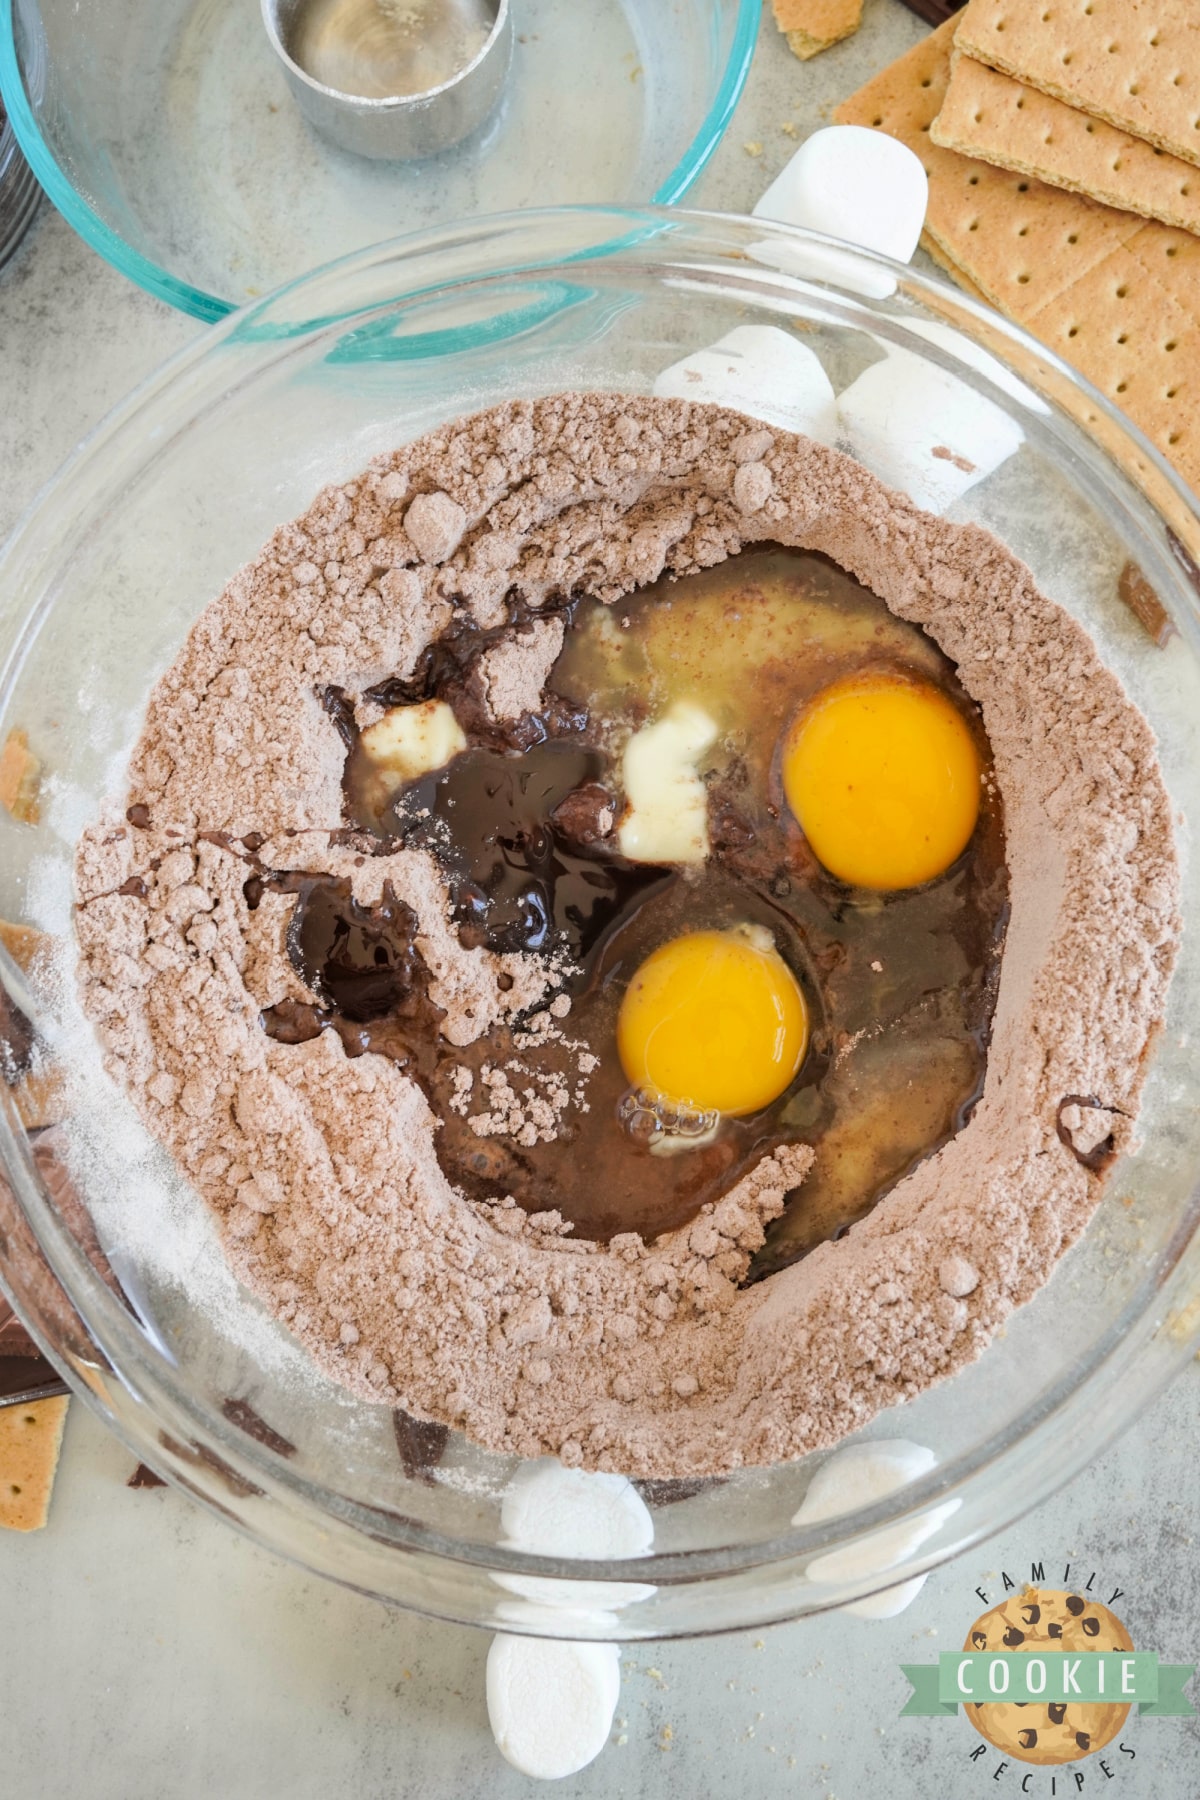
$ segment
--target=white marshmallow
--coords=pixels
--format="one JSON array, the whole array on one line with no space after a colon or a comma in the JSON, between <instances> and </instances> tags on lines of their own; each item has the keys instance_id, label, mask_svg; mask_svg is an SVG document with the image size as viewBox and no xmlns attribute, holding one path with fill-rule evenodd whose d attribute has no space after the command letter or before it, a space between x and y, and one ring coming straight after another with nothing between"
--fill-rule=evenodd
<instances>
[{"instance_id":1,"label":"white marshmallow","mask_svg":"<svg viewBox=\"0 0 1200 1800\"><path fill-rule=\"evenodd\" d=\"M886 357L865 370L838 398L842 429L856 456L881 479L907 493L919 507L940 513L1008 459L1025 440L1021 427L995 404L978 395L965 382L907 350L890 346Z\"/></svg>"},{"instance_id":2,"label":"white marshmallow","mask_svg":"<svg viewBox=\"0 0 1200 1800\"><path fill-rule=\"evenodd\" d=\"M807 228L907 263L917 247L928 203L928 180L919 158L907 146L883 132L859 126L832 126L815 132L800 147L753 208L753 216ZM868 270L858 261L822 247L764 241L750 248L756 260L809 279L830 279L857 292L883 297L895 291L895 280L883 271Z\"/></svg>"},{"instance_id":3,"label":"white marshmallow","mask_svg":"<svg viewBox=\"0 0 1200 1800\"><path fill-rule=\"evenodd\" d=\"M489 1720L498 1747L508 1762L523 1774L539 1779L561 1779L582 1769L602 1751L608 1741L620 1689L619 1649L615 1644L556 1642L498 1634L493 1640L487 1660L487 1701Z\"/></svg>"},{"instance_id":4,"label":"white marshmallow","mask_svg":"<svg viewBox=\"0 0 1200 1800\"><path fill-rule=\"evenodd\" d=\"M635 862L701 864L708 855L708 795L698 772L698 761L717 740L717 725L698 705L687 701L675 701L661 718L633 733L623 751L622 780L627 806L618 827L618 844L622 855Z\"/></svg>"},{"instance_id":5,"label":"white marshmallow","mask_svg":"<svg viewBox=\"0 0 1200 1800\"><path fill-rule=\"evenodd\" d=\"M502 1539L510 1546L549 1556L601 1559L619 1559L645 1554L653 1544L654 1526L648 1508L629 1479L618 1474L570 1469L552 1457L523 1463L507 1488L501 1506Z\"/></svg>"},{"instance_id":6,"label":"white marshmallow","mask_svg":"<svg viewBox=\"0 0 1200 1800\"><path fill-rule=\"evenodd\" d=\"M914 255L923 225L928 198L928 180L919 158L905 144L883 132L856 125L835 125L814 132L799 148L754 206L752 214L819 231L906 263Z\"/></svg>"},{"instance_id":7,"label":"white marshmallow","mask_svg":"<svg viewBox=\"0 0 1200 1800\"><path fill-rule=\"evenodd\" d=\"M907 329L950 352L989 379L993 385L1032 410L1049 417L1051 408L1045 400L989 352L985 350L946 320L912 318L905 321ZM891 351L894 346L884 343L884 348Z\"/></svg>"},{"instance_id":8,"label":"white marshmallow","mask_svg":"<svg viewBox=\"0 0 1200 1800\"><path fill-rule=\"evenodd\" d=\"M505 1493L501 1508L501 1541L508 1546L551 1557L620 1560L641 1557L652 1547L654 1532L652 1517L633 1484L622 1475L565 1468L555 1457L523 1463ZM493 1578L515 1595L596 1618L651 1596L655 1589L637 1582L557 1581L544 1577L498 1574ZM520 1621L521 1608L513 1609L514 1619Z\"/></svg>"},{"instance_id":9,"label":"white marshmallow","mask_svg":"<svg viewBox=\"0 0 1200 1800\"><path fill-rule=\"evenodd\" d=\"M819 1522L870 1506L935 1467L937 1458L932 1451L909 1440L879 1440L842 1447L827 1458L814 1475L792 1522L796 1525Z\"/></svg>"},{"instance_id":10,"label":"white marshmallow","mask_svg":"<svg viewBox=\"0 0 1200 1800\"><path fill-rule=\"evenodd\" d=\"M878 1593L847 1604L837 1610L845 1614L868 1619L885 1619L897 1616L913 1602L925 1584L927 1577L922 1575L883 1590Z\"/></svg>"},{"instance_id":11,"label":"white marshmallow","mask_svg":"<svg viewBox=\"0 0 1200 1800\"><path fill-rule=\"evenodd\" d=\"M653 383L655 397L711 402L747 414L770 425L832 444L837 437L837 412L833 388L817 355L791 334L774 326L737 326L712 346L692 353L662 371Z\"/></svg>"},{"instance_id":12,"label":"white marshmallow","mask_svg":"<svg viewBox=\"0 0 1200 1800\"><path fill-rule=\"evenodd\" d=\"M796 1525L812 1524L868 1507L930 1471L937 1463L933 1451L907 1440L877 1440L836 1451L818 1470L792 1523ZM807 1566L806 1575L813 1582L830 1584L882 1574L914 1553L960 1505L957 1498L938 1507L924 1517L872 1533L858 1544L817 1557ZM918 1576L839 1609L864 1617L892 1617L910 1604L923 1587L926 1576Z\"/></svg>"}]
</instances>

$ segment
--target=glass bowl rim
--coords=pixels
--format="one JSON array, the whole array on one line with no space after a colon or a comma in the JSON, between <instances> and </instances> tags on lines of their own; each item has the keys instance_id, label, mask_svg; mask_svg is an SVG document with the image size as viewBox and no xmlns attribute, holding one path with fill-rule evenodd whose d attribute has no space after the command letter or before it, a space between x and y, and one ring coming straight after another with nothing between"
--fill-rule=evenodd
<instances>
[{"instance_id":1,"label":"glass bowl rim","mask_svg":"<svg viewBox=\"0 0 1200 1800\"><path fill-rule=\"evenodd\" d=\"M1127 1304L1091 1348L1085 1374L1068 1369L996 1438L939 1466L892 1496L834 1519L749 1545L651 1553L630 1563L567 1560L444 1537L429 1527L316 1486L267 1445L260 1444L173 1384L173 1371L104 1284L66 1228L42 1202L5 1107L0 1122L0 1147L15 1190L34 1200L22 1208L39 1248L72 1301L87 1296L86 1330L98 1314L104 1328L95 1334L100 1353L125 1388L144 1400L147 1391L162 1389L238 1474L244 1472L266 1496L311 1503L387 1546L486 1571L625 1584L633 1577L666 1586L743 1573L842 1548L972 1490L989 1469L1014 1474L1013 1457L1038 1434L1051 1443L1065 1408L1139 1351L1135 1326L1149 1317L1152 1299L1183 1324L1151 1372L1081 1455L1061 1448L1052 1481L948 1545L939 1545L857 1585L865 1594L925 1571L1015 1519L1083 1467L1187 1360L1199 1328L1200 1186ZM318 283L435 249L443 238L463 243L463 227L434 227L337 259L235 312L160 365L94 428L29 505L0 553L0 580L27 550L37 561L39 516L57 494L76 485L83 471L103 467L105 483L116 488L129 474L123 459L106 454L113 440L144 446L154 439L140 420L184 389L194 410L226 344L282 351L283 345L439 288L418 288L300 324L264 329L263 320L281 299ZM1151 465L1200 532L1200 508L1184 482L1132 422L1066 362L1030 335L943 280L816 233L736 215L646 206L642 207L564 207L488 216L468 222L468 235L490 237L581 217L604 223L601 240L588 250L489 270L489 279L553 270L692 229L826 247L888 275L906 292L953 309L1033 356L1101 413L1108 429ZM861 295L824 280L818 286L761 265L753 271L760 288L826 292L879 322ZM17 621L0 669L0 708L43 608L38 604ZM100 1392L73 1366L66 1371L74 1390L140 1455L143 1448L111 1415ZM1193 653L1200 656L1200 600L1176 567L1175 584ZM192 1490L264 1546L287 1555L273 1537ZM1118 469L1136 511L1163 522L1152 502ZM1113 460L1074 419L1052 403L1104 465ZM0 963L19 998L23 983L2 945ZM62 1353L43 1340L41 1345L61 1364ZM1185 1285L1182 1304L1167 1291ZM901 1419L893 1407L879 1417Z\"/></svg>"},{"instance_id":2,"label":"glass bowl rim","mask_svg":"<svg viewBox=\"0 0 1200 1800\"><path fill-rule=\"evenodd\" d=\"M27 94L16 51L14 0L0 0L0 91L14 136L35 176L58 211L87 244L138 287L188 315L209 324L245 308L176 277L128 243L91 206L66 175L40 130ZM728 55L712 101L691 142L646 204L669 205L678 201L693 185L721 142L746 83L759 34L763 0L733 0L738 9Z\"/></svg>"}]
</instances>

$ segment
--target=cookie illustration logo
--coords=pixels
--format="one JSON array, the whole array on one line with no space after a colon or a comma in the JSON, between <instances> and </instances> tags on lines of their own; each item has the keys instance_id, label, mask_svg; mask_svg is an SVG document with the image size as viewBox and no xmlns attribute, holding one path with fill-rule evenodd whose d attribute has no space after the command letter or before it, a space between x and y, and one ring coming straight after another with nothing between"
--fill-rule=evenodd
<instances>
[{"instance_id":1,"label":"cookie illustration logo","mask_svg":"<svg viewBox=\"0 0 1200 1800\"><path fill-rule=\"evenodd\" d=\"M1018 1651L1043 1657L1048 1652L1091 1651L1134 1651L1133 1640L1124 1625L1108 1608L1077 1593L1031 1587L981 1615L968 1632L963 1652ZM1133 1702L1116 1700L1091 1702L1070 1700L968 1702L962 1710L981 1735L1008 1757L1043 1765L1073 1762L1110 1744L1125 1727Z\"/></svg>"},{"instance_id":2,"label":"cookie illustration logo","mask_svg":"<svg viewBox=\"0 0 1200 1800\"><path fill-rule=\"evenodd\" d=\"M944 1651L934 1663L901 1665L914 1690L901 1716L950 1718L961 1712L974 1734L967 1760L1003 1792L1060 1797L1091 1791L1094 1779L1105 1786L1137 1759L1140 1747L1126 1740L1134 1707L1139 1719L1189 1716L1194 1710L1183 1691L1196 1665L1163 1663L1156 1652L1136 1647L1132 1634L1113 1608L1126 1592L1122 1587L1102 1588L1095 1571L1071 1588L1072 1565L1062 1568L1062 1586L1047 1586L1042 1562L1034 1562L1030 1581L1022 1584L1001 1570L1004 1597L998 1600L981 1586L974 1591L986 1607L966 1631L962 1651ZM1079 1766L1094 1757L1087 1771Z\"/></svg>"}]
</instances>

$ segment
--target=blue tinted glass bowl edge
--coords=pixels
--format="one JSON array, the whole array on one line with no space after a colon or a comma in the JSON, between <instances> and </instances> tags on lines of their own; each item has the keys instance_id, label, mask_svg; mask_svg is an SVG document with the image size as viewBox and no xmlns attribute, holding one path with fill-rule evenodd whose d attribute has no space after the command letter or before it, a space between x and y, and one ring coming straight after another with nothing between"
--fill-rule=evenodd
<instances>
[{"instance_id":1,"label":"blue tinted glass bowl edge","mask_svg":"<svg viewBox=\"0 0 1200 1800\"><path fill-rule=\"evenodd\" d=\"M175 308L208 324L237 311L237 304L194 287L167 272L130 245L101 218L66 177L42 135L29 102L16 53L13 0L0 0L0 91L15 137L26 159L54 206L86 242L133 283ZM737 14L725 66L709 110L683 156L649 199L652 204L672 205L686 194L709 161L722 138L745 85L758 36L763 0L737 0Z\"/></svg>"}]
</instances>

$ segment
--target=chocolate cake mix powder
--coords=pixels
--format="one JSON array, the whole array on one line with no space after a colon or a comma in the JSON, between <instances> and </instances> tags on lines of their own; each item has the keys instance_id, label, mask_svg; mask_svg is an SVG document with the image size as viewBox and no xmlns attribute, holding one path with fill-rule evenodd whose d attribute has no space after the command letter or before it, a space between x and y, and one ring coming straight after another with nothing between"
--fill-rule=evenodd
<instances>
[{"instance_id":1,"label":"chocolate cake mix powder","mask_svg":"<svg viewBox=\"0 0 1200 1800\"><path fill-rule=\"evenodd\" d=\"M121 801L82 837L76 862L81 993L111 1074L217 1215L232 1268L335 1377L360 1396L455 1425L492 1449L657 1477L704 1475L794 1457L830 1442L977 1357L1009 1312L1043 1283L1098 1204L1106 1161L1132 1141L1145 1058L1162 1013L1180 928L1169 806L1149 729L1080 627L1035 588L1028 570L985 530L929 516L840 453L708 405L572 393L497 408L433 432L320 495L208 606L152 696ZM445 876L429 850L364 851L344 829L344 742L320 695L336 687L365 727L380 713L367 690L412 670L422 650L457 621L494 631L483 698L497 721L536 710L563 637L552 607L580 592L610 603L666 574L683 576L766 541L825 553L938 642L981 708L1004 806L1011 912L984 1092L967 1125L846 1234L764 1281L741 1286L764 1232L813 1162L803 1141L774 1152L690 1223L659 1238L577 1242L554 1210L470 1200L447 1181L436 1156L439 1123L419 1083L382 1055L348 1057L334 1031L286 1044L263 1031L265 1010L312 1000L284 939L296 897L277 886L246 896L252 868L338 877L363 906L390 894L410 908L446 1044L466 1048L497 1027L570 1042L570 1011L553 961L465 946L450 916ZM464 1080L455 1098L480 1131L555 1130L555 1105L539 1110L500 1069L484 1095ZM587 1086L583 1051L571 1077Z\"/></svg>"}]
</instances>

